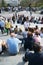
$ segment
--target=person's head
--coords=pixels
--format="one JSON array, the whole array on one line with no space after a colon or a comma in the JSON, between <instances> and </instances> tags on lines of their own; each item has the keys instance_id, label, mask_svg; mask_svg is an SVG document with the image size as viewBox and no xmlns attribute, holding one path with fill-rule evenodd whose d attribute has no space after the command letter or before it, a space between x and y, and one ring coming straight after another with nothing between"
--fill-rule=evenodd
<instances>
[{"instance_id":1,"label":"person's head","mask_svg":"<svg viewBox=\"0 0 43 65\"><path fill-rule=\"evenodd\" d=\"M16 27L17 28L18 28L17 24Z\"/></svg>"},{"instance_id":2,"label":"person's head","mask_svg":"<svg viewBox=\"0 0 43 65\"><path fill-rule=\"evenodd\" d=\"M19 28L19 32L22 32L21 28L20 30Z\"/></svg>"},{"instance_id":3,"label":"person's head","mask_svg":"<svg viewBox=\"0 0 43 65\"><path fill-rule=\"evenodd\" d=\"M25 27L25 31L28 31L27 27L26 29Z\"/></svg>"},{"instance_id":4,"label":"person's head","mask_svg":"<svg viewBox=\"0 0 43 65\"><path fill-rule=\"evenodd\" d=\"M34 32L34 29L32 28L28 28L28 32L31 32L32 36Z\"/></svg>"},{"instance_id":5,"label":"person's head","mask_svg":"<svg viewBox=\"0 0 43 65\"><path fill-rule=\"evenodd\" d=\"M41 51L41 47L40 44L34 44L33 48L34 52L40 52Z\"/></svg>"},{"instance_id":6,"label":"person's head","mask_svg":"<svg viewBox=\"0 0 43 65\"><path fill-rule=\"evenodd\" d=\"M30 31L28 31L27 37L32 37L33 35L34 34Z\"/></svg>"},{"instance_id":7,"label":"person's head","mask_svg":"<svg viewBox=\"0 0 43 65\"><path fill-rule=\"evenodd\" d=\"M42 26L41 31L43 34L43 28Z\"/></svg>"},{"instance_id":8,"label":"person's head","mask_svg":"<svg viewBox=\"0 0 43 65\"><path fill-rule=\"evenodd\" d=\"M35 28L38 29L38 28L37 24Z\"/></svg>"},{"instance_id":9,"label":"person's head","mask_svg":"<svg viewBox=\"0 0 43 65\"><path fill-rule=\"evenodd\" d=\"M15 37L15 35L14 31L11 31L10 34L11 37Z\"/></svg>"},{"instance_id":10,"label":"person's head","mask_svg":"<svg viewBox=\"0 0 43 65\"><path fill-rule=\"evenodd\" d=\"M37 31L35 31L35 35L38 35L36 36L40 35L40 33L37 29Z\"/></svg>"},{"instance_id":11,"label":"person's head","mask_svg":"<svg viewBox=\"0 0 43 65\"><path fill-rule=\"evenodd\" d=\"M10 19L8 19L8 22L10 22Z\"/></svg>"}]
</instances>

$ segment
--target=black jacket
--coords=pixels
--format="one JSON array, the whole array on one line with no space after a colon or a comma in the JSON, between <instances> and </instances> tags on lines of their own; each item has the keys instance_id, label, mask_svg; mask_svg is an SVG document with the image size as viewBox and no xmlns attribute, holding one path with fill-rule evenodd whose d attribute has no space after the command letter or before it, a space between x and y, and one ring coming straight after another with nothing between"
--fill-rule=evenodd
<instances>
[{"instance_id":1,"label":"black jacket","mask_svg":"<svg viewBox=\"0 0 43 65\"><path fill-rule=\"evenodd\" d=\"M33 36L28 35L28 36L25 40L24 48L26 51L27 48L31 50L33 48L34 42Z\"/></svg>"},{"instance_id":2,"label":"black jacket","mask_svg":"<svg viewBox=\"0 0 43 65\"><path fill-rule=\"evenodd\" d=\"M43 52L37 52L35 53L26 53L26 55L25 55L28 61L29 61L29 65L43 65Z\"/></svg>"}]
</instances>

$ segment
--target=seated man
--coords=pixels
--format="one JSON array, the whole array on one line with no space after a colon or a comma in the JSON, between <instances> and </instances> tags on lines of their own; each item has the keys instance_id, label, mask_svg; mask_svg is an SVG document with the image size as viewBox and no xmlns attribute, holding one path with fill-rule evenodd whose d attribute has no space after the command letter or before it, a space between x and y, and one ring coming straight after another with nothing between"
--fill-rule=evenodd
<instances>
[{"instance_id":1,"label":"seated man","mask_svg":"<svg viewBox=\"0 0 43 65\"><path fill-rule=\"evenodd\" d=\"M23 56L23 61L28 61L29 63L29 65L43 65L43 52L41 52L41 48L39 44L35 44L33 47L34 51L34 53L28 51L28 53L27 51L24 58Z\"/></svg>"},{"instance_id":2,"label":"seated man","mask_svg":"<svg viewBox=\"0 0 43 65\"><path fill-rule=\"evenodd\" d=\"M9 54L17 54L19 51L19 43L21 43L21 41L19 39L15 38L15 35L13 31L10 33L10 37L11 38L7 39L7 44L6 42L7 45Z\"/></svg>"}]
</instances>

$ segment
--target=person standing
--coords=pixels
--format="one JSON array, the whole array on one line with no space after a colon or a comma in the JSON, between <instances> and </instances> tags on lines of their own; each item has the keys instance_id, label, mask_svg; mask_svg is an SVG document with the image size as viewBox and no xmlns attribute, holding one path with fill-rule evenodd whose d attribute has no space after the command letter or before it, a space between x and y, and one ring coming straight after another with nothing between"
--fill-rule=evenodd
<instances>
[{"instance_id":1,"label":"person standing","mask_svg":"<svg viewBox=\"0 0 43 65\"><path fill-rule=\"evenodd\" d=\"M13 13L12 20L14 24L15 22L15 15Z\"/></svg>"},{"instance_id":2,"label":"person standing","mask_svg":"<svg viewBox=\"0 0 43 65\"><path fill-rule=\"evenodd\" d=\"M27 29L28 29L29 25L30 25L29 22L28 16L27 18L26 16L26 21L24 23L24 28Z\"/></svg>"},{"instance_id":3,"label":"person standing","mask_svg":"<svg viewBox=\"0 0 43 65\"><path fill-rule=\"evenodd\" d=\"M9 19L8 20L5 25L5 27L7 31L7 36L9 34L11 26L11 23Z\"/></svg>"},{"instance_id":4,"label":"person standing","mask_svg":"<svg viewBox=\"0 0 43 65\"><path fill-rule=\"evenodd\" d=\"M0 20L0 28L3 35L4 32L5 22L2 18L2 20Z\"/></svg>"}]
</instances>

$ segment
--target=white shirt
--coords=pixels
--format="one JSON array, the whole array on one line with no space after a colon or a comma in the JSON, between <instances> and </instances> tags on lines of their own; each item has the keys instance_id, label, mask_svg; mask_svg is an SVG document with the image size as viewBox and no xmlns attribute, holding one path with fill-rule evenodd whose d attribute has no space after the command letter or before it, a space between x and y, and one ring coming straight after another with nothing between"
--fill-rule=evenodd
<instances>
[{"instance_id":1,"label":"white shirt","mask_svg":"<svg viewBox=\"0 0 43 65\"><path fill-rule=\"evenodd\" d=\"M29 27L29 22L24 22L24 27L27 28Z\"/></svg>"},{"instance_id":2,"label":"white shirt","mask_svg":"<svg viewBox=\"0 0 43 65\"><path fill-rule=\"evenodd\" d=\"M41 23L41 20L38 22Z\"/></svg>"}]
</instances>

